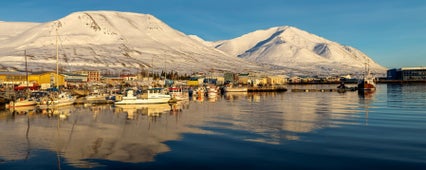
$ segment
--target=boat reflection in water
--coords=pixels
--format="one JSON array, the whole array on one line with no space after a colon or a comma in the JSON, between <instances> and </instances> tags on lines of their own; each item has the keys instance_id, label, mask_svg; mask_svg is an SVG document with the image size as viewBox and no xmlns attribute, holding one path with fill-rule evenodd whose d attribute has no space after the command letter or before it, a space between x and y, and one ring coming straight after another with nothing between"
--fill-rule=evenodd
<instances>
[{"instance_id":1,"label":"boat reflection in water","mask_svg":"<svg viewBox=\"0 0 426 170\"><path fill-rule=\"evenodd\" d=\"M116 111L114 112L119 112L117 113L123 112L127 113L127 118L131 120L136 119L139 113L142 116L147 115L145 116L153 117L160 116L161 114L169 112L171 110L171 106L167 103L164 104L151 104L127 105L116 105Z\"/></svg>"},{"instance_id":2,"label":"boat reflection in water","mask_svg":"<svg viewBox=\"0 0 426 170\"><path fill-rule=\"evenodd\" d=\"M182 132L201 133L206 133L201 130L188 126L188 121L196 125L196 121L185 119L178 122L167 117L176 117L184 111L182 109L186 107L181 102L171 105L166 104L158 105L141 106L134 108L115 108L110 105L99 105L88 107L78 106L51 108L37 111L32 114L23 114L12 116L2 116L1 121L12 121L15 123L9 125L1 123L1 127L4 131L1 135L3 142L0 142L1 151L0 156L4 161L23 160L27 157L36 156L36 154L27 156L28 150L48 150L58 154L58 156L62 157L67 163L77 167L91 167L98 166L88 159L99 159L123 162L148 162L154 160L154 156L160 153L166 152L170 150L164 143L165 141L178 140ZM28 137L32 144L29 149L21 149L28 144L25 139L27 126L31 126L28 129ZM4 112L3 115L13 115L8 112Z\"/></svg>"},{"instance_id":3,"label":"boat reflection in water","mask_svg":"<svg viewBox=\"0 0 426 170\"><path fill-rule=\"evenodd\" d=\"M160 160L160 164L167 164L170 159L166 159L174 156L178 157L189 158L188 153L199 153L199 147L214 152L206 155L225 155L236 151L243 148L270 145L282 147L289 141L303 141L303 136L307 134L314 134L320 129L360 124L359 119L365 119L364 114L355 114L363 112L362 98L355 93L335 93L331 92L305 93L290 92L280 93L240 93L232 92L216 98L215 102L208 102L208 97L202 102L197 100L179 102L175 104L162 104L129 106L100 105L88 106L77 105L64 108L60 108L13 116L1 116L0 123L2 143L0 141L0 156L4 162L12 162L38 156L40 150L56 153L60 159L44 159L46 164L60 161L59 165L86 168L102 166L111 162L117 162L123 165L132 165ZM241 151L241 155L244 159L246 152ZM215 145L216 142L224 145ZM225 142L235 142L239 144Z\"/></svg>"}]
</instances>

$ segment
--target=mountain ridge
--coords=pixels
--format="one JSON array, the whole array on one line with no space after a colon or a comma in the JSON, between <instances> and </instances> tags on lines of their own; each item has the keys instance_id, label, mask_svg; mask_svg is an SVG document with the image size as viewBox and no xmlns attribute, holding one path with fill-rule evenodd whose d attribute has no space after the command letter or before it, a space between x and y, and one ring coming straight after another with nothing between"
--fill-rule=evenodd
<instances>
[{"instance_id":1,"label":"mountain ridge","mask_svg":"<svg viewBox=\"0 0 426 170\"><path fill-rule=\"evenodd\" d=\"M55 21L42 23L25 31L18 35L8 39L3 38L1 44L6 44L0 46L2 56L22 57L23 50L26 50L30 56L30 63L40 63L46 60L50 64L55 57L55 37L56 31L59 35L60 46L61 52L60 57L61 63L67 63L63 66L69 66L66 70L77 69L94 68L107 70L107 72L137 72L146 69L167 70L171 70L183 72L198 71L202 71L214 69L227 71L238 70L238 63L245 63L245 66L239 69L255 70L261 67L241 59L235 58L231 58L221 51L204 45L184 34L171 28L166 24L151 15L124 12L108 11L102 11L90 12L84 11L73 13ZM12 63L4 57L0 59L4 63ZM33 69L38 70L43 69L40 65L36 66L33 65ZM11 67L9 65L1 64L3 68ZM50 70L54 69L53 65L48 65ZM22 64L20 68L22 71Z\"/></svg>"},{"instance_id":2,"label":"mountain ridge","mask_svg":"<svg viewBox=\"0 0 426 170\"><path fill-rule=\"evenodd\" d=\"M27 51L30 70L39 71L54 70L56 57L56 38L58 38L60 53L61 70L68 71L83 69L99 69L109 73L124 72L139 72L143 70L168 71L176 71L184 73L203 71L254 72L262 72L274 74L337 74L360 72L362 67L358 64L354 67L344 61L353 58L347 53L367 60L355 60L359 62L368 61L379 72L384 72L384 67L380 66L360 51L352 47L341 45L318 36L291 26L273 27L268 29L255 31L230 40L225 40L214 42L205 41L195 35L187 35L171 27L152 15L128 12L106 11L82 11L73 13L54 21L42 23L18 23L0 22L5 27L0 27L0 68L4 70L24 70L23 50ZM23 26L14 32L11 28ZM342 63L344 67L335 67Z\"/></svg>"},{"instance_id":3,"label":"mountain ridge","mask_svg":"<svg viewBox=\"0 0 426 170\"><path fill-rule=\"evenodd\" d=\"M375 62L365 54L355 48L337 43L324 38L291 26L283 26L279 27L274 27L267 29L254 31L233 39L217 42L214 47L226 52L232 56L243 58L250 61L259 63L273 67L286 67L287 72L297 74L297 72L290 70L316 70L307 74L351 74L349 73L361 74L365 69L365 64L369 64L370 68L376 73L383 74L386 69Z\"/></svg>"}]
</instances>

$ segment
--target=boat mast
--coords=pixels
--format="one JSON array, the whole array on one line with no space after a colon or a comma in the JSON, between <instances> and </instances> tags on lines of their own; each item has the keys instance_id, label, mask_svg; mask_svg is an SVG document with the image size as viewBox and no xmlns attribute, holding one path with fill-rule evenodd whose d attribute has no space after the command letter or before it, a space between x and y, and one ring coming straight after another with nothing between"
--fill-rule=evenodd
<instances>
[{"instance_id":1,"label":"boat mast","mask_svg":"<svg viewBox=\"0 0 426 170\"><path fill-rule=\"evenodd\" d=\"M28 68L27 59L27 57L26 50L24 50L25 61L25 65L26 79L26 85L28 89L29 83Z\"/></svg>"},{"instance_id":2,"label":"boat mast","mask_svg":"<svg viewBox=\"0 0 426 170\"><path fill-rule=\"evenodd\" d=\"M58 38L58 30L56 27L56 77L55 75L56 79L56 87L58 91L59 89L59 81L58 83L59 79L59 60L58 62L59 58L59 53Z\"/></svg>"},{"instance_id":3,"label":"boat mast","mask_svg":"<svg viewBox=\"0 0 426 170\"><path fill-rule=\"evenodd\" d=\"M25 61L25 65L26 79L26 87L25 92L28 98L30 96L29 87L29 79L28 70L27 57L26 50L24 50Z\"/></svg>"}]
</instances>

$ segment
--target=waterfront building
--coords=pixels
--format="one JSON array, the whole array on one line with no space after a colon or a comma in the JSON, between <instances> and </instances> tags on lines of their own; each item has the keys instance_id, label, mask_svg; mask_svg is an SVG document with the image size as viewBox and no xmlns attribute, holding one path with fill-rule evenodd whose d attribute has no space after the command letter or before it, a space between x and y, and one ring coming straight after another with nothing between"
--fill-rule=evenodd
<instances>
[{"instance_id":1,"label":"waterfront building","mask_svg":"<svg viewBox=\"0 0 426 170\"><path fill-rule=\"evenodd\" d=\"M87 78L87 82L100 82L101 80L101 72L97 70L82 70L73 72L74 74L81 75L85 75Z\"/></svg>"},{"instance_id":2,"label":"waterfront building","mask_svg":"<svg viewBox=\"0 0 426 170\"><path fill-rule=\"evenodd\" d=\"M121 75L119 76L123 78L123 80L128 81L134 81L138 80L138 76L137 75L129 74L124 74L126 75Z\"/></svg>"},{"instance_id":3,"label":"waterfront building","mask_svg":"<svg viewBox=\"0 0 426 170\"><path fill-rule=\"evenodd\" d=\"M249 78L249 73L240 73L239 75L238 73L237 79L237 83L239 84L246 85L250 83Z\"/></svg>"},{"instance_id":4,"label":"waterfront building","mask_svg":"<svg viewBox=\"0 0 426 170\"><path fill-rule=\"evenodd\" d=\"M103 76L102 78L104 83L109 84L122 84L120 83L124 82L124 78L119 76L114 76L110 75L112 76Z\"/></svg>"},{"instance_id":5,"label":"waterfront building","mask_svg":"<svg viewBox=\"0 0 426 170\"><path fill-rule=\"evenodd\" d=\"M75 74L67 74L65 77L65 81L69 83L86 83L88 82L88 78L87 75Z\"/></svg>"},{"instance_id":6,"label":"waterfront building","mask_svg":"<svg viewBox=\"0 0 426 170\"><path fill-rule=\"evenodd\" d=\"M22 84L26 83L26 73L24 72L0 72L0 82L3 84Z\"/></svg>"},{"instance_id":7,"label":"waterfront building","mask_svg":"<svg viewBox=\"0 0 426 170\"><path fill-rule=\"evenodd\" d=\"M227 83L233 83L235 81L234 74L234 73L227 72L229 73L224 73L224 82Z\"/></svg>"},{"instance_id":8,"label":"waterfront building","mask_svg":"<svg viewBox=\"0 0 426 170\"><path fill-rule=\"evenodd\" d=\"M275 75L273 76L267 76L267 84L272 85L282 85L287 83L288 78L286 76L282 75Z\"/></svg>"},{"instance_id":9,"label":"waterfront building","mask_svg":"<svg viewBox=\"0 0 426 170\"><path fill-rule=\"evenodd\" d=\"M23 72L4 72L0 73L0 81L4 84L17 84L15 85L24 84L30 84L28 85L36 84L40 85L42 88L48 88L54 86L62 86L66 85L65 78L65 76L61 74L56 74L56 72L52 72L32 73L28 73L28 83L27 81L27 73Z\"/></svg>"},{"instance_id":10,"label":"waterfront building","mask_svg":"<svg viewBox=\"0 0 426 170\"><path fill-rule=\"evenodd\" d=\"M397 68L391 69L390 68L387 72L387 80L393 80L412 81L426 81L426 67L402 67L404 68L395 69Z\"/></svg>"},{"instance_id":11,"label":"waterfront building","mask_svg":"<svg viewBox=\"0 0 426 170\"><path fill-rule=\"evenodd\" d=\"M192 77L187 81L187 85L190 86L198 86L202 84L203 84L204 80L204 78L200 77Z\"/></svg>"}]
</instances>

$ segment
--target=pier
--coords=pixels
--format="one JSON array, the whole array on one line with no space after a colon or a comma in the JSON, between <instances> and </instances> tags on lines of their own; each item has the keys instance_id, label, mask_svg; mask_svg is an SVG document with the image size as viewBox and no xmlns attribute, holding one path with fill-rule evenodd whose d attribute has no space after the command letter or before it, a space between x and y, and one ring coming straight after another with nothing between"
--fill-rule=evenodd
<instances>
[{"instance_id":1,"label":"pier","mask_svg":"<svg viewBox=\"0 0 426 170\"><path fill-rule=\"evenodd\" d=\"M341 92L339 93L350 91L355 91L358 89L354 87L350 87L352 88L341 89L337 88L321 89L291 89L291 92Z\"/></svg>"},{"instance_id":2,"label":"pier","mask_svg":"<svg viewBox=\"0 0 426 170\"><path fill-rule=\"evenodd\" d=\"M246 90L249 92L283 92L287 91L287 88L283 87L250 87Z\"/></svg>"}]
</instances>

